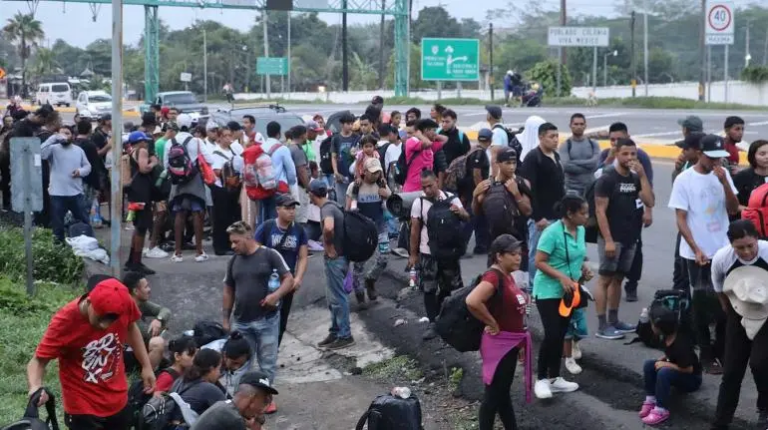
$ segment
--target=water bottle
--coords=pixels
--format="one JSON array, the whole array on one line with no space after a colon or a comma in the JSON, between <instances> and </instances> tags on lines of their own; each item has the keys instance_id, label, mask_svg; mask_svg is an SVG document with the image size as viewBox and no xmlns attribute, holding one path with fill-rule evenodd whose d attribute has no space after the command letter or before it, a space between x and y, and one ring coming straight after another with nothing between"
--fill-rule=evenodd
<instances>
[{"instance_id":1,"label":"water bottle","mask_svg":"<svg viewBox=\"0 0 768 430\"><path fill-rule=\"evenodd\" d=\"M391 391L391 395L395 397L398 397L402 399L407 399L411 397L411 390L407 387L394 387Z\"/></svg>"},{"instance_id":2,"label":"water bottle","mask_svg":"<svg viewBox=\"0 0 768 430\"><path fill-rule=\"evenodd\" d=\"M641 324L644 324L649 322L649 315L648 308L643 308L641 312L640 318L639 320Z\"/></svg>"},{"instance_id":3,"label":"water bottle","mask_svg":"<svg viewBox=\"0 0 768 430\"><path fill-rule=\"evenodd\" d=\"M415 267L410 268L409 277L409 287L414 288L416 287L418 278L418 272Z\"/></svg>"},{"instance_id":4,"label":"water bottle","mask_svg":"<svg viewBox=\"0 0 768 430\"><path fill-rule=\"evenodd\" d=\"M278 273L277 274L277 269L273 269L273 271L271 275L268 282L268 290L269 294L276 292L280 287L280 277ZM280 304L279 300L276 307L280 309Z\"/></svg>"}]
</instances>

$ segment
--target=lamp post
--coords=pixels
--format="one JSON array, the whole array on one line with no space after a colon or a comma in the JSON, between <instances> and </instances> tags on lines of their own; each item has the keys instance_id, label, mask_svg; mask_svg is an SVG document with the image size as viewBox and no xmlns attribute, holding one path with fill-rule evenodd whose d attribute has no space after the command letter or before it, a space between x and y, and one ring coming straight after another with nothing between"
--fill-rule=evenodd
<instances>
[{"instance_id":1,"label":"lamp post","mask_svg":"<svg viewBox=\"0 0 768 430\"><path fill-rule=\"evenodd\" d=\"M604 74L604 87L607 86L607 60L609 56L617 57L618 53L618 52L619 51L615 50L604 55L604 64L603 68Z\"/></svg>"}]
</instances>

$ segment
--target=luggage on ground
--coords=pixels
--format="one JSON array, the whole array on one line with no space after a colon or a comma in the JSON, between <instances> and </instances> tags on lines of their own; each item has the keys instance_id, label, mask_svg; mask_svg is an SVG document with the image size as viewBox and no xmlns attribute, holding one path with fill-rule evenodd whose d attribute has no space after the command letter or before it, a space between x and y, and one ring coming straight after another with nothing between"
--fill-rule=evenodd
<instances>
[{"instance_id":1,"label":"luggage on ground","mask_svg":"<svg viewBox=\"0 0 768 430\"><path fill-rule=\"evenodd\" d=\"M422 430L422 412L419 399L413 394L408 398L404 399L400 397L389 394L385 394L376 397L368 409L361 417L356 426L355 430L363 430L367 422L367 430Z\"/></svg>"}]
</instances>

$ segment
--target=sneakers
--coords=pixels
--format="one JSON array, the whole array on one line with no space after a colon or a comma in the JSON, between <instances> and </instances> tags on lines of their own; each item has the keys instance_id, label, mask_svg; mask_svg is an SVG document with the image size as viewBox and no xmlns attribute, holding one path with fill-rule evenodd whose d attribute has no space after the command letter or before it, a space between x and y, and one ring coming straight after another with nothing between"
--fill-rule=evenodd
<instances>
[{"instance_id":1,"label":"sneakers","mask_svg":"<svg viewBox=\"0 0 768 430\"><path fill-rule=\"evenodd\" d=\"M322 348L326 347L331 344L337 340L337 337L333 334L329 334L325 339L318 343L318 347Z\"/></svg>"},{"instance_id":2,"label":"sneakers","mask_svg":"<svg viewBox=\"0 0 768 430\"><path fill-rule=\"evenodd\" d=\"M550 386L550 381L547 379L537 380L534 386L534 392L535 396L539 399L549 399L553 397L552 392Z\"/></svg>"},{"instance_id":3,"label":"sneakers","mask_svg":"<svg viewBox=\"0 0 768 430\"><path fill-rule=\"evenodd\" d=\"M610 340L615 340L622 339L626 336L617 330L614 326L607 326L602 329L597 331L595 335L600 338Z\"/></svg>"},{"instance_id":4,"label":"sneakers","mask_svg":"<svg viewBox=\"0 0 768 430\"><path fill-rule=\"evenodd\" d=\"M264 413L270 415L268 414L273 414L277 412L277 410L278 410L275 402L273 401L265 408Z\"/></svg>"},{"instance_id":5,"label":"sneakers","mask_svg":"<svg viewBox=\"0 0 768 430\"><path fill-rule=\"evenodd\" d=\"M636 326L621 321L617 321L614 325L615 328L617 332L624 334L630 334L635 332L636 330Z\"/></svg>"},{"instance_id":6,"label":"sneakers","mask_svg":"<svg viewBox=\"0 0 768 430\"><path fill-rule=\"evenodd\" d=\"M551 393L566 393L573 392L579 389L578 383L570 382L566 380L561 377L558 377L551 381L549 386Z\"/></svg>"},{"instance_id":7,"label":"sneakers","mask_svg":"<svg viewBox=\"0 0 768 430\"><path fill-rule=\"evenodd\" d=\"M582 368L581 367L576 361L574 357L566 357L565 360L565 366L569 373L573 375L577 375L581 373L582 372Z\"/></svg>"},{"instance_id":8,"label":"sneakers","mask_svg":"<svg viewBox=\"0 0 768 430\"><path fill-rule=\"evenodd\" d=\"M375 281L366 279L365 282L365 287L368 297L369 301L377 301L378 297L375 287Z\"/></svg>"},{"instance_id":9,"label":"sneakers","mask_svg":"<svg viewBox=\"0 0 768 430\"><path fill-rule=\"evenodd\" d=\"M336 350L345 348L349 347L355 344L355 339L351 336L346 338L338 338L330 344L326 345L326 349L331 350Z\"/></svg>"},{"instance_id":10,"label":"sneakers","mask_svg":"<svg viewBox=\"0 0 768 430\"><path fill-rule=\"evenodd\" d=\"M670 416L670 412L666 410L655 407L646 417L642 418L642 422L647 425L654 426L662 423L666 421Z\"/></svg>"},{"instance_id":11,"label":"sneakers","mask_svg":"<svg viewBox=\"0 0 768 430\"><path fill-rule=\"evenodd\" d=\"M175 263L179 263L183 262L183 258L182 255L179 255L175 254L171 257L171 261Z\"/></svg>"},{"instance_id":12,"label":"sneakers","mask_svg":"<svg viewBox=\"0 0 768 430\"><path fill-rule=\"evenodd\" d=\"M166 258L170 255L169 254L158 247L153 247L155 248L149 249L144 253L144 257L152 259L162 259Z\"/></svg>"},{"instance_id":13,"label":"sneakers","mask_svg":"<svg viewBox=\"0 0 768 430\"><path fill-rule=\"evenodd\" d=\"M578 342L574 340L573 342L572 340L572 358L576 360L580 360L582 358L583 354L583 353Z\"/></svg>"},{"instance_id":14,"label":"sneakers","mask_svg":"<svg viewBox=\"0 0 768 430\"><path fill-rule=\"evenodd\" d=\"M431 340L437 337L438 335L436 331L435 332L435 327L434 323L430 322L427 328L422 337L422 339L426 341Z\"/></svg>"},{"instance_id":15,"label":"sneakers","mask_svg":"<svg viewBox=\"0 0 768 430\"><path fill-rule=\"evenodd\" d=\"M641 419L646 417L652 412L656 405L652 402L646 401L644 401L639 412L639 416Z\"/></svg>"},{"instance_id":16,"label":"sneakers","mask_svg":"<svg viewBox=\"0 0 768 430\"><path fill-rule=\"evenodd\" d=\"M132 263L127 263L124 267L124 271L130 271L139 273L145 275L143 276L148 276L156 274L156 272L148 267L141 263L136 264Z\"/></svg>"},{"instance_id":17,"label":"sneakers","mask_svg":"<svg viewBox=\"0 0 768 430\"><path fill-rule=\"evenodd\" d=\"M142 263L140 263L139 266L139 268L143 274L148 276L151 275L155 275L156 273L154 270L148 267Z\"/></svg>"},{"instance_id":18,"label":"sneakers","mask_svg":"<svg viewBox=\"0 0 768 430\"><path fill-rule=\"evenodd\" d=\"M204 262L208 260L209 258L209 257L204 251L203 253L196 256L195 258L195 262Z\"/></svg>"},{"instance_id":19,"label":"sneakers","mask_svg":"<svg viewBox=\"0 0 768 430\"><path fill-rule=\"evenodd\" d=\"M409 254L408 252L405 248L401 248L397 247L399 248L394 248L390 251L395 255L402 258L408 258Z\"/></svg>"},{"instance_id":20,"label":"sneakers","mask_svg":"<svg viewBox=\"0 0 768 430\"><path fill-rule=\"evenodd\" d=\"M627 290L625 296L625 301L629 303L635 302L639 301L638 300L637 290L633 291Z\"/></svg>"}]
</instances>

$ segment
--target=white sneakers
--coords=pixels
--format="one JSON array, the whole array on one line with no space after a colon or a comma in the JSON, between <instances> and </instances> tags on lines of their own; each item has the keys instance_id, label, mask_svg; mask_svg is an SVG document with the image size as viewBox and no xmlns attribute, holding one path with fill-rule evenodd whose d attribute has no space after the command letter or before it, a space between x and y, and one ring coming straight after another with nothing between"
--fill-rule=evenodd
<instances>
[{"instance_id":1,"label":"white sneakers","mask_svg":"<svg viewBox=\"0 0 768 430\"><path fill-rule=\"evenodd\" d=\"M149 249L145 248L144 257L152 259L162 259L166 258L170 255L169 254L158 247L153 247L155 248Z\"/></svg>"},{"instance_id":2,"label":"white sneakers","mask_svg":"<svg viewBox=\"0 0 768 430\"><path fill-rule=\"evenodd\" d=\"M572 358L576 360L580 360L582 357L582 351L579 345L579 342L573 341L572 342Z\"/></svg>"},{"instance_id":3,"label":"white sneakers","mask_svg":"<svg viewBox=\"0 0 768 430\"><path fill-rule=\"evenodd\" d=\"M580 386L576 383L567 381L561 377L558 377L553 380L545 379L540 380L535 383L534 390L535 396L539 399L551 399L554 393L567 393L576 391Z\"/></svg>"},{"instance_id":4,"label":"white sneakers","mask_svg":"<svg viewBox=\"0 0 768 430\"><path fill-rule=\"evenodd\" d=\"M196 262L204 262L208 260L209 258L209 256L204 252L201 254L196 256L195 259Z\"/></svg>"},{"instance_id":5,"label":"white sneakers","mask_svg":"<svg viewBox=\"0 0 768 430\"><path fill-rule=\"evenodd\" d=\"M582 370L581 366L577 363L575 357L566 357L565 360L565 366L569 373L573 375L581 374Z\"/></svg>"}]
</instances>

